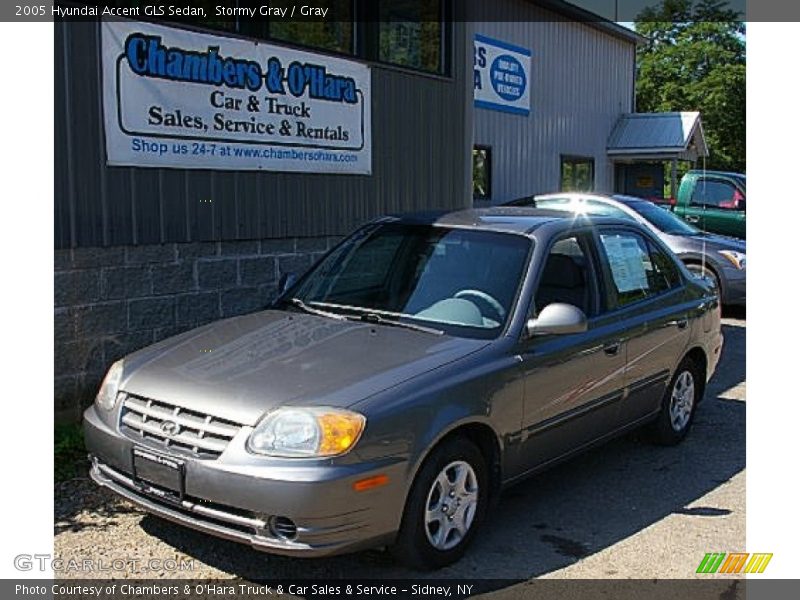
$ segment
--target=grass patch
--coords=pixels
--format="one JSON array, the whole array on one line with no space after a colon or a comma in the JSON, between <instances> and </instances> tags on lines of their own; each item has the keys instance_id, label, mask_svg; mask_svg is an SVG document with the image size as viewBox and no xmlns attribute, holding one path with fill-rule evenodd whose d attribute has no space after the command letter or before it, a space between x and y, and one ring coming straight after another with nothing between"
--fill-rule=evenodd
<instances>
[{"instance_id":1,"label":"grass patch","mask_svg":"<svg viewBox=\"0 0 800 600\"><path fill-rule=\"evenodd\" d=\"M62 424L55 426L54 439L54 469L56 482L73 478L85 473L87 465L82 426L78 424Z\"/></svg>"}]
</instances>

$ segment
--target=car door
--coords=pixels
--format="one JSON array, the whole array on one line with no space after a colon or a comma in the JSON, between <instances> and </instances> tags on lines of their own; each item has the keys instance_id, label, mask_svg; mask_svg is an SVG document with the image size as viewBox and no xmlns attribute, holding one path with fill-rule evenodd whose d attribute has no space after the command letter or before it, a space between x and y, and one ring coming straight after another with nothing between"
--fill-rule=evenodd
<instances>
[{"instance_id":1,"label":"car door","mask_svg":"<svg viewBox=\"0 0 800 600\"><path fill-rule=\"evenodd\" d=\"M564 456L616 428L618 424L618 405L623 395L625 360L625 349L616 321L605 316L601 296L600 271L591 231L567 234L552 244L539 271L530 313L532 317L551 302L562 302L578 306L586 313L589 321L588 331L576 334L535 336L521 342L521 371L524 384L523 426L521 436L523 470L531 470Z\"/></svg>"},{"instance_id":2,"label":"car door","mask_svg":"<svg viewBox=\"0 0 800 600\"><path fill-rule=\"evenodd\" d=\"M712 177L699 177L696 182L685 215L685 220L704 230L726 235L744 238L746 226L744 204L744 194L731 181Z\"/></svg>"},{"instance_id":3,"label":"car door","mask_svg":"<svg viewBox=\"0 0 800 600\"><path fill-rule=\"evenodd\" d=\"M625 340L626 361L624 397L619 404L621 425L627 425L647 418L659 409L664 390L673 371L686 349L690 338L689 321L689 306L686 302L683 281L674 256L648 233L623 227L600 227L596 232L610 314L618 322L621 338Z\"/></svg>"}]
</instances>

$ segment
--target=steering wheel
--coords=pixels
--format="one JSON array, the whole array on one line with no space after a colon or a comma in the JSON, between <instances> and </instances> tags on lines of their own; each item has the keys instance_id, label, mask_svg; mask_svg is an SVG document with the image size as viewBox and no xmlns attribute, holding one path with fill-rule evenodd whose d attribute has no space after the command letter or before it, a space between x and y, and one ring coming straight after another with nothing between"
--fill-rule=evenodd
<instances>
[{"instance_id":1,"label":"steering wheel","mask_svg":"<svg viewBox=\"0 0 800 600\"><path fill-rule=\"evenodd\" d=\"M456 298L462 298L466 296L472 296L483 301L491 307L496 313L499 318L498 323L505 321L506 315L506 311L497 299L486 292L475 289L465 289L458 292L453 296Z\"/></svg>"}]
</instances>

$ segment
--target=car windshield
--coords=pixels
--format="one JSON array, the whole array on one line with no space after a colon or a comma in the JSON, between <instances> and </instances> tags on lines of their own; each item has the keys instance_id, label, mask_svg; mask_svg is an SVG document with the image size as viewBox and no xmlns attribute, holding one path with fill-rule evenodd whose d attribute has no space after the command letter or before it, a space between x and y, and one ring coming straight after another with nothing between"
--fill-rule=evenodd
<instances>
[{"instance_id":1,"label":"car windshield","mask_svg":"<svg viewBox=\"0 0 800 600\"><path fill-rule=\"evenodd\" d=\"M667 208L659 206L649 202L640 201L628 203L629 208L635 211L661 232L671 235L684 236L690 236L698 234L699 230L681 219Z\"/></svg>"},{"instance_id":2,"label":"car windshield","mask_svg":"<svg viewBox=\"0 0 800 600\"><path fill-rule=\"evenodd\" d=\"M468 337L496 337L504 326L516 298L532 244L531 239L517 234L391 222L371 225L360 230L336 248L284 295L284 308L363 319L380 324L417 324Z\"/></svg>"}]
</instances>

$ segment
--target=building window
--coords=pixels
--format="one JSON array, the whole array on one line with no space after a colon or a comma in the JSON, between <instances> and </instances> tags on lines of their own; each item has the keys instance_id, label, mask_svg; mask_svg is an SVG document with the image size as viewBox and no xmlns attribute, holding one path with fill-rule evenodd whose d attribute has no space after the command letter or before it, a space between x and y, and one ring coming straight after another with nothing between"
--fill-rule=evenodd
<instances>
[{"instance_id":1,"label":"building window","mask_svg":"<svg viewBox=\"0 0 800 600\"><path fill-rule=\"evenodd\" d=\"M472 153L472 171L473 193L473 199L482 200L487 200L491 198L491 148L486 146L474 146Z\"/></svg>"},{"instance_id":2,"label":"building window","mask_svg":"<svg viewBox=\"0 0 800 600\"><path fill-rule=\"evenodd\" d=\"M445 73L444 50L443 4L441 0L378 0L379 35L378 44L378 61L438 74Z\"/></svg>"},{"instance_id":3,"label":"building window","mask_svg":"<svg viewBox=\"0 0 800 600\"><path fill-rule=\"evenodd\" d=\"M582 157L562 156L561 161L561 191L571 192L572 191L592 191L594 187L594 158Z\"/></svg>"},{"instance_id":4,"label":"building window","mask_svg":"<svg viewBox=\"0 0 800 600\"><path fill-rule=\"evenodd\" d=\"M452 0L321 0L313 6L330 9L325 20L292 20L257 18L200 18L188 17L174 18L175 22L203 29L241 35L256 39L294 45L324 52L347 55L366 61L373 61L440 75L448 75L450 59L447 47L452 27ZM204 7L207 15L214 15L216 5L205 0L198 0L196 5ZM246 4L241 0L233 0L225 6L237 8ZM135 0L118 0L117 5L143 4Z\"/></svg>"},{"instance_id":5,"label":"building window","mask_svg":"<svg viewBox=\"0 0 800 600\"><path fill-rule=\"evenodd\" d=\"M353 54L355 50L354 39L354 27L355 19L353 3L339 0L322 0L315 3L314 7L328 9L326 21L306 21L276 20L269 23L268 33L271 39L336 53Z\"/></svg>"}]
</instances>

